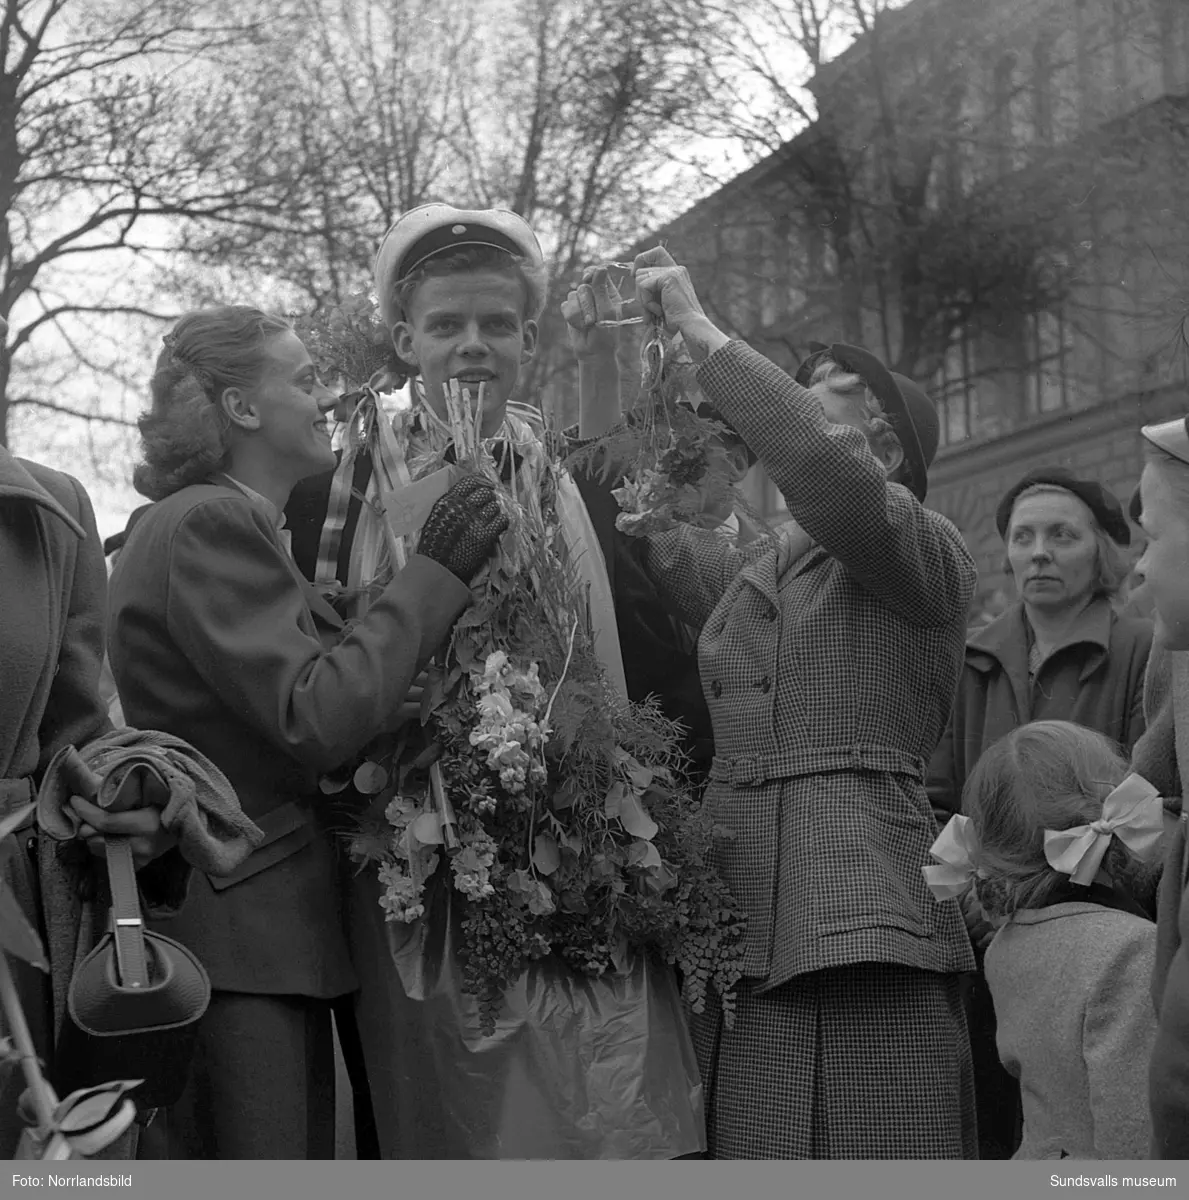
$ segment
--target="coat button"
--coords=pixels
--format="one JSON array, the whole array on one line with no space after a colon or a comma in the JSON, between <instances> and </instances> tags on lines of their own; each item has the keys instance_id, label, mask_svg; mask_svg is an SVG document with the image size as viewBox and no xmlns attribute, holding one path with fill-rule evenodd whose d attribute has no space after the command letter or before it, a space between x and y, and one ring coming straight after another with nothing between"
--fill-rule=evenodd
<instances>
[{"instance_id":1,"label":"coat button","mask_svg":"<svg viewBox=\"0 0 1189 1200\"><path fill-rule=\"evenodd\" d=\"M773 605L770 604L765 615L766 619L770 622L775 621L778 615L778 609Z\"/></svg>"},{"instance_id":2,"label":"coat button","mask_svg":"<svg viewBox=\"0 0 1189 1200\"><path fill-rule=\"evenodd\" d=\"M770 677L766 676L761 681L759 685L761 692L767 693L770 691L771 685Z\"/></svg>"},{"instance_id":3,"label":"coat button","mask_svg":"<svg viewBox=\"0 0 1189 1200\"><path fill-rule=\"evenodd\" d=\"M716 699L721 697L722 693L722 685L720 681L715 680L712 684L711 689L713 695Z\"/></svg>"},{"instance_id":4,"label":"coat button","mask_svg":"<svg viewBox=\"0 0 1189 1200\"><path fill-rule=\"evenodd\" d=\"M36 835L32 835L27 838L25 847L27 855L35 864L38 856Z\"/></svg>"}]
</instances>

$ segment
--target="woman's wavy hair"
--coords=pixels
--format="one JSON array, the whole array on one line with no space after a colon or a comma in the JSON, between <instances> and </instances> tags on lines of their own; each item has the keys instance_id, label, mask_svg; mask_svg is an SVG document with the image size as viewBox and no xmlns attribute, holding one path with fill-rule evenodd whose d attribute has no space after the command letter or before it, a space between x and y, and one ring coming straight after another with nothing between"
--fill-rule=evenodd
<instances>
[{"instance_id":1,"label":"woman's wavy hair","mask_svg":"<svg viewBox=\"0 0 1189 1200\"><path fill-rule=\"evenodd\" d=\"M1095 575L1092 584L1092 596L1103 596L1120 606L1125 600L1126 586L1132 571L1132 565L1122 547L1104 531L1089 506L1085 506L1089 515L1091 532L1096 543L1096 560ZM1074 496L1067 489L1051 484L1038 484L1022 491L1015 502L1032 495L1054 492ZM1009 577L1014 577L1009 558L1005 553L1003 564L1004 573ZM1008 537L1011 528L1009 520Z\"/></svg>"},{"instance_id":2,"label":"woman's wavy hair","mask_svg":"<svg viewBox=\"0 0 1189 1200\"><path fill-rule=\"evenodd\" d=\"M182 316L164 341L150 385L152 407L139 418L143 460L134 470L135 489L152 500L159 500L187 486L204 481L227 465L230 446L230 423L219 400L228 388L250 388L259 382L265 365L265 348L272 338L291 329L288 322L249 306L219 306L192 311Z\"/></svg>"},{"instance_id":3,"label":"woman's wavy hair","mask_svg":"<svg viewBox=\"0 0 1189 1200\"><path fill-rule=\"evenodd\" d=\"M435 255L424 261L402 280L393 285L393 298L398 311L407 318L408 307L417 288L428 279L462 273L481 271L495 271L519 278L525 289L524 320L540 320L546 304L548 283L545 267L536 267L525 258L492 246L466 246L454 251Z\"/></svg>"},{"instance_id":4,"label":"woman's wavy hair","mask_svg":"<svg viewBox=\"0 0 1189 1200\"><path fill-rule=\"evenodd\" d=\"M1113 743L1096 731L1065 721L1037 721L1020 727L986 748L969 775L963 794L963 810L973 822L979 841L977 896L982 907L992 918L1007 918L1019 911L1044 907L1069 878L1048 865L1044 850L1044 830L1060 831L1100 819L1105 799L1127 776L1130 768ZM1130 854L1118 839L1112 839L1102 865L1117 887L1146 908L1153 907L1160 866L1141 863Z\"/></svg>"},{"instance_id":5,"label":"woman's wavy hair","mask_svg":"<svg viewBox=\"0 0 1189 1200\"><path fill-rule=\"evenodd\" d=\"M908 468L903 456L903 447L892 423L887 416L878 399L859 375L847 370L832 359L826 358L814 369L808 388L822 398L831 394L852 402L859 401L863 405L864 419L863 430L874 453L878 456L888 455L895 449L899 449L902 455L900 465L890 478L902 481Z\"/></svg>"}]
</instances>

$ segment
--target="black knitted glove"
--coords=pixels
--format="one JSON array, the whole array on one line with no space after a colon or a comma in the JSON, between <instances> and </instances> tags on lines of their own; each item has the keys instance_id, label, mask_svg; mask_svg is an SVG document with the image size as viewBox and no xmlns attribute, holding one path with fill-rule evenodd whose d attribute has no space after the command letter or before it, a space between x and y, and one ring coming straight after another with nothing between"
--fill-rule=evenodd
<instances>
[{"instance_id":1,"label":"black knitted glove","mask_svg":"<svg viewBox=\"0 0 1189 1200\"><path fill-rule=\"evenodd\" d=\"M456 483L434 505L421 532L418 552L444 566L469 586L475 575L493 554L498 540L510 524L499 504L494 484L479 476L469 475Z\"/></svg>"}]
</instances>

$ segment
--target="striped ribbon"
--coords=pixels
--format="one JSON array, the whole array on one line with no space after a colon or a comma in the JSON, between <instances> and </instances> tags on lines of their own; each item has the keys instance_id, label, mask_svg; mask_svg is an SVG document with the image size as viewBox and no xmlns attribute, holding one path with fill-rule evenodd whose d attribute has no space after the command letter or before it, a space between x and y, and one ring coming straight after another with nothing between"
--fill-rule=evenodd
<instances>
[{"instance_id":1,"label":"striped ribbon","mask_svg":"<svg viewBox=\"0 0 1189 1200\"><path fill-rule=\"evenodd\" d=\"M366 491L381 497L412 482L390 421L384 413L375 389L365 387L346 424L346 438L342 456L331 483L326 516L322 529L315 572L315 583L327 591L343 591L338 579L338 560L354 485L355 469L361 454L370 454L372 461L372 479ZM360 562L359 551L364 530L376 520L382 525L389 562L396 571L408 560L404 539L393 536L384 519L365 502L361 511L360 523L352 549L352 565L347 582L348 589L368 586L371 578L357 578Z\"/></svg>"}]
</instances>

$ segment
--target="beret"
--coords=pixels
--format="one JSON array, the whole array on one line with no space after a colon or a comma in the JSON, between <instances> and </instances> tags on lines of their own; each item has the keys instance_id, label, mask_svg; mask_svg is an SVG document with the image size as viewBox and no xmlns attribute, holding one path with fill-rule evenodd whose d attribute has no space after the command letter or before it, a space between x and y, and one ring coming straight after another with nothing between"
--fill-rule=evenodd
<instances>
[{"instance_id":1,"label":"beret","mask_svg":"<svg viewBox=\"0 0 1189 1200\"><path fill-rule=\"evenodd\" d=\"M465 210L441 203L431 203L411 209L394 222L382 240L374 265L374 283L383 322L389 329L402 318L391 295L395 286L429 258L467 246L486 246L502 250L527 260L532 267L540 269L545 264L541 247L532 229L523 218L507 209Z\"/></svg>"},{"instance_id":2,"label":"beret","mask_svg":"<svg viewBox=\"0 0 1189 1200\"><path fill-rule=\"evenodd\" d=\"M1035 486L1049 486L1067 491L1081 499L1090 509L1103 531L1121 546L1129 546L1131 539L1131 530L1121 503L1113 493L1096 481L1079 479L1062 467L1040 467L1028 473L1005 493L996 510L996 524L1001 537L1006 536L1015 502L1024 491Z\"/></svg>"}]
</instances>

